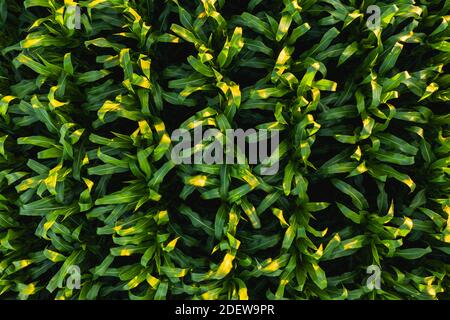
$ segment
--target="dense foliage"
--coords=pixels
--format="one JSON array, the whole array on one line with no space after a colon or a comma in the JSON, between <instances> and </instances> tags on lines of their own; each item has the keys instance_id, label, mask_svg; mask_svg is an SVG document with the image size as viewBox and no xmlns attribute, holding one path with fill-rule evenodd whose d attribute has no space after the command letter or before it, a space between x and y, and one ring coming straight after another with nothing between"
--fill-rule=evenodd
<instances>
[{"instance_id":1,"label":"dense foliage","mask_svg":"<svg viewBox=\"0 0 450 320\"><path fill-rule=\"evenodd\" d=\"M50 0L0 1L0 298L72 299L450 299L450 186L449 171L450 27L450 0L200 0L96 0L92 1ZM172 131L180 127L193 131L196 120L206 128L248 128L280 130L279 171L274 175L261 175L261 165L175 164L170 157ZM369 291L367 268L373 264L381 269L381 289ZM81 273L81 289L66 286L71 266L78 266ZM368 7L375 4L381 9L380 26L369 28ZM80 29L76 26L76 4L81 10Z\"/></svg>"}]
</instances>

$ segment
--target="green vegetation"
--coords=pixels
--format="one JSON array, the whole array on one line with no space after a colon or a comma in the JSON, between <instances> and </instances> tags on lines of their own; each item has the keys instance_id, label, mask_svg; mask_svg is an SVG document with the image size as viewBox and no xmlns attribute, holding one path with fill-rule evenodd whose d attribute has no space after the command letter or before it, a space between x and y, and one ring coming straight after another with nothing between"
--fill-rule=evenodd
<instances>
[{"instance_id":1,"label":"green vegetation","mask_svg":"<svg viewBox=\"0 0 450 320\"><path fill-rule=\"evenodd\" d=\"M450 0L200 0L96 0L92 1L50 0L0 1L0 299L450 299L450 115L448 111L450 96ZM176 164L171 161L171 133L178 128L192 129L196 120L206 128L246 128L280 130L279 171L274 175L261 175L261 165ZM381 289L371 291L366 284L370 265L381 268ZM73 265L81 270L81 288L66 286ZM375 17L366 10L372 4L380 7L379 27ZM76 4L81 9L80 28L76 28Z\"/></svg>"}]
</instances>

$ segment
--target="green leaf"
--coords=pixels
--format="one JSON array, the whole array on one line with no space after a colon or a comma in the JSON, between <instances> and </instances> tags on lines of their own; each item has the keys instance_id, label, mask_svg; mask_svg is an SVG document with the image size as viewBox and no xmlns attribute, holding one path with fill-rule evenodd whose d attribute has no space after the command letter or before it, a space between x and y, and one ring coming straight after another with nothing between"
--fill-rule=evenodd
<instances>
[{"instance_id":1,"label":"green leaf","mask_svg":"<svg viewBox=\"0 0 450 320\"><path fill-rule=\"evenodd\" d=\"M429 247L425 248L413 248L397 250L396 249L395 256L410 260L413 260L418 259L422 257L431 252L433 250Z\"/></svg>"},{"instance_id":2,"label":"green leaf","mask_svg":"<svg viewBox=\"0 0 450 320\"><path fill-rule=\"evenodd\" d=\"M350 185L340 180L336 179L331 180L334 186L347 195L351 198L353 204L360 210L366 209L370 206L369 205L367 201L364 197L362 193L361 193Z\"/></svg>"}]
</instances>

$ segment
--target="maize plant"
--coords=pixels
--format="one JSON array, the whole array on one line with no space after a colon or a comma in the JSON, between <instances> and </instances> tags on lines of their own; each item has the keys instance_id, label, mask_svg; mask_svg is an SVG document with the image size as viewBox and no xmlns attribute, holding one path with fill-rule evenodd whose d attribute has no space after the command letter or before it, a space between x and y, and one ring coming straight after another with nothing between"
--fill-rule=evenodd
<instances>
[{"instance_id":1,"label":"maize plant","mask_svg":"<svg viewBox=\"0 0 450 320\"><path fill-rule=\"evenodd\" d=\"M450 0L119 0L0 0L0 299L219 299L223 300L246 299L450 299L450 65ZM252 150L228 149L223 154L239 157L238 163L220 161L218 150L231 140L225 132L252 129L279 136L264 162ZM210 152L214 161L174 161L173 152L181 143L174 131L193 137L199 127L212 132L183 149L184 160ZM244 136L244 145L271 140L255 133ZM266 164L276 164L276 171L264 174Z\"/></svg>"}]
</instances>

